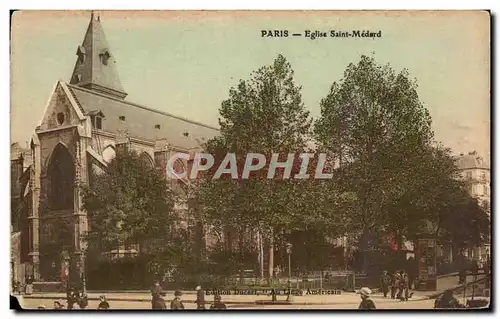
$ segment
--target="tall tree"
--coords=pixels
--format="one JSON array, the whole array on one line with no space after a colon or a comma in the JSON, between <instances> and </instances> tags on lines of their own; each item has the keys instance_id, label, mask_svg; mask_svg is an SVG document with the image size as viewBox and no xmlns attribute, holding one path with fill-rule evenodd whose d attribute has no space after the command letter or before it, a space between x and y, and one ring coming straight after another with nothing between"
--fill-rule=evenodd
<instances>
[{"instance_id":1,"label":"tall tree","mask_svg":"<svg viewBox=\"0 0 500 319\"><path fill-rule=\"evenodd\" d=\"M294 83L292 67L283 56L279 55L272 65L265 66L254 72L250 80L241 80L236 88L230 88L228 99L222 102L220 117L221 136L208 143L208 151L213 153L216 159L216 168L227 152L236 154L240 178L244 164L246 153L258 153L266 155L267 165L273 152L281 154L286 158L287 153L303 152L306 148L310 135L311 120L303 105L300 92L301 88ZM227 178L202 182L199 195L204 205L207 220L221 227L232 228L239 236L240 249L243 249L246 231L256 229L269 239L270 246L269 271L272 276L273 242L277 233L290 226L294 220L295 213L290 206L290 181L266 179L267 171L265 168L257 172L252 173L249 180L240 179L234 180ZM283 173L278 170L278 176Z\"/></svg>"},{"instance_id":2,"label":"tall tree","mask_svg":"<svg viewBox=\"0 0 500 319\"><path fill-rule=\"evenodd\" d=\"M99 173L95 172L92 173L90 185L84 188L83 206L87 210L90 223L88 238L90 244L106 250L115 249L121 245L138 244L141 249L149 242L158 240L170 234L177 217L173 214L174 196L166 179L162 177L156 169L142 159L133 151L117 152L116 157L112 159L105 170Z\"/></svg>"},{"instance_id":3,"label":"tall tree","mask_svg":"<svg viewBox=\"0 0 500 319\"><path fill-rule=\"evenodd\" d=\"M321 116L315 124L314 130L316 138L321 148L329 151L335 156L340 167L339 173L344 191L354 193L357 200L348 212L343 216L349 232L359 234L359 248L362 252L368 249L369 235L390 232L390 213L385 209L387 205L405 194L407 180L400 181L419 160L419 154L431 145L433 137L430 115L419 100L415 81L411 80L407 70L397 73L388 65L382 66L377 64L373 58L362 56L358 64L349 64L341 81L333 83L329 93L321 102Z\"/></svg>"}]
</instances>

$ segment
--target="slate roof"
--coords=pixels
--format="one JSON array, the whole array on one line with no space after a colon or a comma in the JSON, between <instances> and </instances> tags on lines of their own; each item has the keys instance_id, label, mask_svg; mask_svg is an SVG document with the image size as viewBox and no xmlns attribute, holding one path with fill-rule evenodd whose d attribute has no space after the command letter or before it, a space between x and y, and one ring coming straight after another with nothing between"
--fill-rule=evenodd
<instances>
[{"instance_id":1,"label":"slate roof","mask_svg":"<svg viewBox=\"0 0 500 319\"><path fill-rule=\"evenodd\" d=\"M118 75L115 64L116 62L111 52L108 44L99 18L95 19L93 13L82 44L78 47L76 53L79 57L76 62L70 84L76 84L104 92L118 97L123 98L127 95L123 88ZM108 57L103 64L103 58L104 54Z\"/></svg>"},{"instance_id":2,"label":"slate roof","mask_svg":"<svg viewBox=\"0 0 500 319\"><path fill-rule=\"evenodd\" d=\"M127 130L130 137L147 140L153 142L157 139L165 138L170 145L184 149L188 149L197 147L219 134L219 130L213 127L186 119L164 112L152 109L147 107L93 91L75 85L67 84L78 105L82 108L85 114L97 111L101 111L104 116L102 123L102 131L109 132L115 134L121 130ZM125 122L119 118L125 116ZM160 125L159 129L155 128L156 125Z\"/></svg>"},{"instance_id":3,"label":"slate roof","mask_svg":"<svg viewBox=\"0 0 500 319\"><path fill-rule=\"evenodd\" d=\"M465 155L461 155L456 158L456 163L458 168L461 169L490 169L490 165L488 159L485 159L473 152Z\"/></svg>"}]
</instances>

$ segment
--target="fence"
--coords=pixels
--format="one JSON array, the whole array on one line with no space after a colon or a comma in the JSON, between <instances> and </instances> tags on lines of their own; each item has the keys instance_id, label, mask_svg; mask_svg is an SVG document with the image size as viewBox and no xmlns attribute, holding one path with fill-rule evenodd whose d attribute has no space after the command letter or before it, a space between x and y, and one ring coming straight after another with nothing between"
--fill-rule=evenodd
<instances>
[{"instance_id":1,"label":"fence","mask_svg":"<svg viewBox=\"0 0 500 319\"><path fill-rule=\"evenodd\" d=\"M332 289L348 291L354 291L355 287L357 287L356 282L356 276L354 272L350 271L312 271L300 276L292 276L291 283L292 288L297 289L305 290L309 289L313 290L324 289ZM281 285L288 285L288 277L281 277L275 280Z\"/></svg>"}]
</instances>

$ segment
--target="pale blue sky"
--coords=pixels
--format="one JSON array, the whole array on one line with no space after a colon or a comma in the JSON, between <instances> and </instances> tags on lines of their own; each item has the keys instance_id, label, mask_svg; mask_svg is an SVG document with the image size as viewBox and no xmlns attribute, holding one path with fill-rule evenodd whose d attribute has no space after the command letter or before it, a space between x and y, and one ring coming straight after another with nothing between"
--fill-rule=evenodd
<instances>
[{"instance_id":1,"label":"pale blue sky","mask_svg":"<svg viewBox=\"0 0 500 319\"><path fill-rule=\"evenodd\" d=\"M361 13L319 12L231 13L123 12L100 12L102 24L124 88L128 95L127 100L216 126L221 101L227 97L229 88L237 84L240 78L248 78L251 71L271 62L280 52L290 61L295 72L295 82L302 86L303 101L315 119L319 116L319 102L328 92L332 82L341 79L345 68L351 62L357 62L362 54L374 54L379 63L389 63L398 71L407 67L411 75L418 79L420 99L431 112L436 138L458 153L476 149L481 155L487 155L490 149L489 74L489 16L479 12ZM16 12L12 22L12 43L11 140L25 144L40 121L52 89L57 80L69 81L76 59L76 48L82 42L90 17L90 12ZM370 39L349 39L261 38L261 29L286 29L291 32L366 29L375 31L382 30L382 38Z\"/></svg>"}]
</instances>

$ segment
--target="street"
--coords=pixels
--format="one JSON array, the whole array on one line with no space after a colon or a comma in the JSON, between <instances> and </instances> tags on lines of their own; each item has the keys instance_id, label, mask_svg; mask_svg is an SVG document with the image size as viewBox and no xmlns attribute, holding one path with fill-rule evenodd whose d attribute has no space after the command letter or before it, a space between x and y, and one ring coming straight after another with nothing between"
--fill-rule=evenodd
<instances>
[{"instance_id":1,"label":"street","mask_svg":"<svg viewBox=\"0 0 500 319\"><path fill-rule=\"evenodd\" d=\"M305 305L301 304L283 305L227 305L229 310L255 310L278 309L292 309L296 310L307 309L358 309L359 302L355 303L335 304ZM374 299L377 309L432 309L434 305L434 300L420 300L404 302L390 300L382 302L377 299ZM138 309L151 310L151 304L147 302L121 301L117 301L115 302L110 302L111 309ZM38 306L43 305L48 309L52 309L52 303L50 300L26 299L23 303L23 307L29 309L36 309ZM196 305L192 302L184 302L185 309L196 309ZM89 301L89 309L96 309L99 302L91 300L93 301Z\"/></svg>"},{"instance_id":2,"label":"street","mask_svg":"<svg viewBox=\"0 0 500 319\"><path fill-rule=\"evenodd\" d=\"M360 295L353 292L343 292L338 295L314 295L294 296L292 304L286 305L254 304L258 301L271 301L270 297L266 295L246 295L238 294L224 295L222 301L226 303L228 309L250 309L254 310L277 309L357 309L360 302ZM105 294L112 309L142 309L147 310L151 309L151 295L149 291L121 292L88 292L89 302L88 309L97 309L99 296ZM429 297L435 292L414 291L413 297L407 302L386 298L380 293L374 293L371 297L378 309L432 309L434 305L434 299ZM35 309L42 304L47 309L52 309L54 301L59 301L66 305L65 294L61 293L36 293L27 297L20 296L20 302L23 307L29 309ZM457 276L438 278L438 291L457 287ZM194 291L185 291L182 297L183 302L186 309L196 309ZM173 296L173 291L166 291L165 300L169 309ZM464 303L463 293L459 290L454 296L460 303ZM213 301L213 295L206 294L205 299L207 309ZM277 301L285 301L286 295L279 295ZM467 282L473 281L473 276L467 276Z\"/></svg>"},{"instance_id":3,"label":"street","mask_svg":"<svg viewBox=\"0 0 500 319\"><path fill-rule=\"evenodd\" d=\"M357 303L335 304L305 305L301 304L283 305L227 305L229 309L241 310L245 309L249 310L270 309L294 309L298 310L303 309L357 309L359 302ZM433 300L424 300L404 302L397 301L385 302L378 302L375 300L376 305L378 309L432 309L434 302ZM123 301L116 301L114 302L110 302L111 309L138 309L151 310L151 304L147 302ZM27 309L36 309L38 306L43 305L48 309L53 308L53 301L42 299L26 299L22 301L22 306ZM185 309L196 309L196 305L192 302L184 302ZM99 301L90 300L88 309L96 309Z\"/></svg>"}]
</instances>

